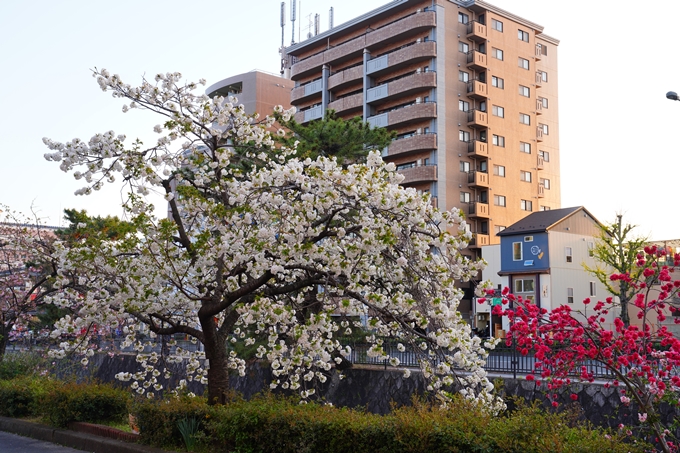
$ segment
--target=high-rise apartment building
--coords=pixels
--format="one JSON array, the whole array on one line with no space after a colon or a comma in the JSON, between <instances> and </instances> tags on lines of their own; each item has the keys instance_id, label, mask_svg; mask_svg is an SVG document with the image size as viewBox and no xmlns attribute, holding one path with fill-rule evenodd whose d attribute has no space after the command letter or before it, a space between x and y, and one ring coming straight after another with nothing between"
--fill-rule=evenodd
<instances>
[{"instance_id":1,"label":"high-rise apartment building","mask_svg":"<svg viewBox=\"0 0 680 453\"><path fill-rule=\"evenodd\" d=\"M301 124L320 118L331 108L344 118L360 116L373 125L386 127L397 132L397 138L384 152L385 159L395 163L405 177L403 184L431 194L440 209L463 208L475 236L470 249L500 242L497 233L532 212L560 207L557 75L557 40L544 34L541 26L480 0L394 0L364 15L284 49L284 59L288 75L295 84L290 103L299 109L296 118Z\"/></svg>"}]
</instances>

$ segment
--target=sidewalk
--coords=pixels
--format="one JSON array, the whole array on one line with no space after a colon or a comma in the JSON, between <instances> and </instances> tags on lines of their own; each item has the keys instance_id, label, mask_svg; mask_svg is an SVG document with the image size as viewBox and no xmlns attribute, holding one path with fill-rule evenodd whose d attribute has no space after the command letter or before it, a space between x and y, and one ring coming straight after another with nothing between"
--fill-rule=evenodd
<instances>
[{"instance_id":1,"label":"sidewalk","mask_svg":"<svg viewBox=\"0 0 680 453\"><path fill-rule=\"evenodd\" d=\"M0 431L4 431L77 449L97 453L176 453L156 448L107 438L85 433L53 428L40 424L12 418L0 417Z\"/></svg>"}]
</instances>

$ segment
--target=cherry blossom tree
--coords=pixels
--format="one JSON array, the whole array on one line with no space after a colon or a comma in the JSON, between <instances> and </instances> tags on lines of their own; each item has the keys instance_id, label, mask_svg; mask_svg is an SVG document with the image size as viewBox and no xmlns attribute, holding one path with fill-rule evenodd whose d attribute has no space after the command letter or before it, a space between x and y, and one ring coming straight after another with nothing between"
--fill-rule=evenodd
<instances>
[{"instance_id":1,"label":"cherry blossom tree","mask_svg":"<svg viewBox=\"0 0 680 453\"><path fill-rule=\"evenodd\" d=\"M511 308L494 307L496 313L508 316L511 322L507 343L514 343L524 356L533 350L536 360L536 376L530 375L527 379L545 380L553 405L557 405L557 390L569 387L573 378L592 383L595 379L594 366L608 371L608 384L618 387L623 405L634 403L637 408L639 422L653 432L655 440L664 452L677 451L679 446L675 437L662 420L659 405L665 402L675 407L680 406L680 339L665 326L656 323L665 321L668 314L679 310L680 279L673 277L673 272L680 263L680 253L669 257L665 248L649 246L635 256L635 279L628 273L610 275L613 282L624 281L636 292L632 302L638 309L639 325L627 325L619 318L615 318L613 331L605 327L605 315L616 305L612 297L595 303L589 299L584 300L587 310L583 313L572 310L566 304L550 312L505 291L506 301L511 303ZM579 399L574 393L571 399Z\"/></svg>"},{"instance_id":2,"label":"cherry blossom tree","mask_svg":"<svg viewBox=\"0 0 680 453\"><path fill-rule=\"evenodd\" d=\"M60 246L56 254L61 270L56 285L66 289L51 302L68 306L74 299L67 273L76 272L82 292L77 311L56 323L53 335L84 332L93 324L121 325L126 335L124 344L136 348L142 372L118 375L143 394L161 390L157 354L144 352L143 331L151 336L185 334L203 344L204 351L184 354L189 374L207 384L210 403L223 403L231 369L244 376L246 363L229 344L257 345L257 355L270 363L274 378L271 386L298 391L304 399L315 393L314 383L323 382L350 351L337 337L359 327L369 330L370 354L398 366L398 357L389 357L382 345L388 338L417 350L431 390L446 399L446 390L456 385L464 396L494 411L502 407L482 367L491 341L484 346L470 331L457 309L462 293L455 283L475 277L484 264L459 254L470 238L460 211L442 212L433 207L429 197L398 185L402 177L375 152L369 153L365 164L342 166L332 157L296 159L296 144L276 147L268 130L276 120L247 116L234 97L213 99L193 93L199 84L181 82L179 73L160 74L134 88L104 69L93 73L102 89L125 101L124 111L139 108L157 113L164 121L153 129L162 136L150 148L137 141L126 147L124 136L109 132L64 143L43 139L51 151L45 158L59 163L62 170L87 183L78 194L90 194L117 178L131 190L124 207L134 231L113 239L96 236L68 247ZM152 205L145 196L154 191L161 192L169 203L170 219L154 218ZM63 342L55 356L86 348L87 342ZM294 112L276 108L283 122Z\"/></svg>"}]
</instances>

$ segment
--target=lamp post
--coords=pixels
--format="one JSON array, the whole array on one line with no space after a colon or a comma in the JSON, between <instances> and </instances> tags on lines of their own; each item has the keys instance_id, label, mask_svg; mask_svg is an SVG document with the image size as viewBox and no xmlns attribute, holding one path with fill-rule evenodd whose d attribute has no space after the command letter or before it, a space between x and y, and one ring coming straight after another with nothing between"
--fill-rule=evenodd
<instances>
[{"instance_id":1,"label":"lamp post","mask_svg":"<svg viewBox=\"0 0 680 453\"><path fill-rule=\"evenodd\" d=\"M666 98L671 100L680 101L680 98L677 93L673 91L670 91L666 93Z\"/></svg>"}]
</instances>

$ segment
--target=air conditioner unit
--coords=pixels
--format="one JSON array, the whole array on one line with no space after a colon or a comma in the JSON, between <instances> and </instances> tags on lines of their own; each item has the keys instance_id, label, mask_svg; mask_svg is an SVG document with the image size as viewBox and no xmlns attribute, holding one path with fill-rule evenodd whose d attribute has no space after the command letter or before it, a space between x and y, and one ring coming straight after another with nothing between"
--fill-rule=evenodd
<instances>
[{"instance_id":1,"label":"air conditioner unit","mask_svg":"<svg viewBox=\"0 0 680 453\"><path fill-rule=\"evenodd\" d=\"M422 98L421 97L417 97L415 101L417 105L418 104L422 102Z\"/></svg>"}]
</instances>

